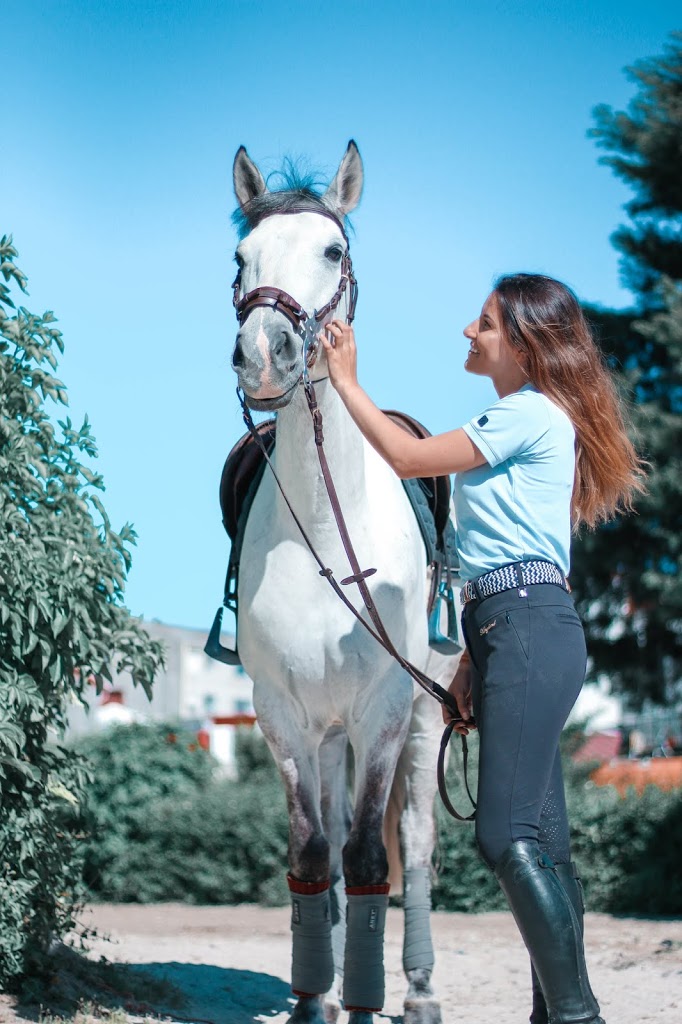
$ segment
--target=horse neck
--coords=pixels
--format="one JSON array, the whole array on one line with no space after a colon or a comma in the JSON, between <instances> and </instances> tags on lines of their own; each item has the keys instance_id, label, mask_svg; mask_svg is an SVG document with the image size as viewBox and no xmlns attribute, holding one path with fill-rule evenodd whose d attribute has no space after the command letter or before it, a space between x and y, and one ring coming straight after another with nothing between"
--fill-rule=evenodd
<instances>
[{"instance_id":1,"label":"horse neck","mask_svg":"<svg viewBox=\"0 0 682 1024\"><path fill-rule=\"evenodd\" d=\"M297 514L311 526L325 528L330 519L331 513L328 495L321 472L311 416L303 387L299 386L290 404L277 415L276 469L288 497L293 497ZM343 508L352 517L352 509L361 507L366 491L365 472L366 443L329 380L325 379L315 384L315 391L323 423L324 449L336 489Z\"/></svg>"}]
</instances>

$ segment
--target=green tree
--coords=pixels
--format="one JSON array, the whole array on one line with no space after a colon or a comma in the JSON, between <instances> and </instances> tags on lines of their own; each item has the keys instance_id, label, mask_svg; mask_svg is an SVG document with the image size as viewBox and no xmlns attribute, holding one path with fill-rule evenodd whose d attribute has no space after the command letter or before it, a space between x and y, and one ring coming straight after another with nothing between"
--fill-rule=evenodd
<instances>
[{"instance_id":1,"label":"green tree","mask_svg":"<svg viewBox=\"0 0 682 1024\"><path fill-rule=\"evenodd\" d=\"M607 153L601 160L633 189L633 197L626 206L631 222L617 230L612 241L622 255L623 280L637 296L635 309L623 312L587 307L610 364L620 372L625 390L634 401L633 418L638 448L651 465L647 494L636 501L637 514L622 518L583 538L576 546L573 574L579 605L587 625L596 674L604 670L636 706L647 698L668 703L678 696L681 674L682 636L682 581L680 570L682 524L682 173L682 33L674 33L662 56L640 62L628 71L638 89L626 112L599 105L595 111L595 126L590 133Z\"/></svg>"},{"instance_id":2,"label":"green tree","mask_svg":"<svg viewBox=\"0 0 682 1024\"><path fill-rule=\"evenodd\" d=\"M163 653L121 603L134 533L129 525L117 533L112 528L99 495L103 488L102 477L86 465L97 453L87 420L77 430L68 418L55 426L47 413L47 399L66 405L66 388L53 374L64 345L51 311L39 316L14 305L11 288L26 292L26 279L15 263L17 252L10 236L0 239L0 666L0 987L45 967L48 945L70 927L80 894L81 855L80 802L89 775L84 760L60 745L68 703L81 697L92 674L101 686L115 658L148 693Z\"/></svg>"}]
</instances>

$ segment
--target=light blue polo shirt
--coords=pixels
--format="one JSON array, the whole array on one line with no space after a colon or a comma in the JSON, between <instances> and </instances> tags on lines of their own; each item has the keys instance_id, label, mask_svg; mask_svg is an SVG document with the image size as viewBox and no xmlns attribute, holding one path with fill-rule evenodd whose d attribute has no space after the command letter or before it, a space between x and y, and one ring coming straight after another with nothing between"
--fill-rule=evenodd
<instances>
[{"instance_id":1,"label":"light blue polo shirt","mask_svg":"<svg viewBox=\"0 0 682 1024\"><path fill-rule=\"evenodd\" d=\"M567 415L546 396L529 384L519 391L499 400L462 427L487 461L483 466L456 474L454 492L458 547L462 579L468 580L508 563L536 558L552 560L567 576L570 566L570 509L575 467L575 431Z\"/></svg>"}]
</instances>

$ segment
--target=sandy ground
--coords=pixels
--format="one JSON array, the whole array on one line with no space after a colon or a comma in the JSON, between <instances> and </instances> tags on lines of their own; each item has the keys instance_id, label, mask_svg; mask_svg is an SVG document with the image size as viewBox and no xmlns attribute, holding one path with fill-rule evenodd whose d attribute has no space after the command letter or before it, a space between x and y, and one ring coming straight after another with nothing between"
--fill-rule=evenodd
<instances>
[{"instance_id":1,"label":"sandy ground","mask_svg":"<svg viewBox=\"0 0 682 1024\"><path fill-rule=\"evenodd\" d=\"M216 1024L252 1024L257 1021L285 1024L292 1004L289 987L290 941L288 910L249 906L204 908L181 905L95 905L86 911L82 923L98 933L90 942L90 956L138 966L180 988L187 996L183 1009L167 1015L169 1019ZM437 956L434 981L443 1009L443 1024L523 1024L529 1013L528 961L510 915L501 912L478 915L434 913L433 930ZM590 913L586 921L586 944L593 987L598 995L607 1024L682 1023L682 921L628 919ZM399 910L389 910L386 932L386 1007L375 1023L401 1024L405 983L401 968L402 915ZM9 1024L26 1024L6 997L1 997L0 1020ZM154 1006L160 1014L167 1008Z\"/></svg>"}]
</instances>

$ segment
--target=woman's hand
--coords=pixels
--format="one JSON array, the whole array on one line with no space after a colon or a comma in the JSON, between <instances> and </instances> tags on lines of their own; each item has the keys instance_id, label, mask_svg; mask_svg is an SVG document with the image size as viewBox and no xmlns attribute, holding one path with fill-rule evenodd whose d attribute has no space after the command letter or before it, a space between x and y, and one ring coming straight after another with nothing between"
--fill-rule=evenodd
<instances>
[{"instance_id":1,"label":"woman's hand","mask_svg":"<svg viewBox=\"0 0 682 1024\"><path fill-rule=\"evenodd\" d=\"M357 386L357 358L353 327L337 318L326 324L322 332L318 336L326 352L330 378L333 386L342 395Z\"/></svg>"},{"instance_id":2,"label":"woman's hand","mask_svg":"<svg viewBox=\"0 0 682 1024\"><path fill-rule=\"evenodd\" d=\"M454 697L463 722L455 724L454 729L459 734L465 736L476 727L472 719L471 676L471 668L469 659L466 653L461 659L453 679L448 688L448 692ZM449 723L453 717L452 713L446 706L442 705L442 712L444 723Z\"/></svg>"}]
</instances>

